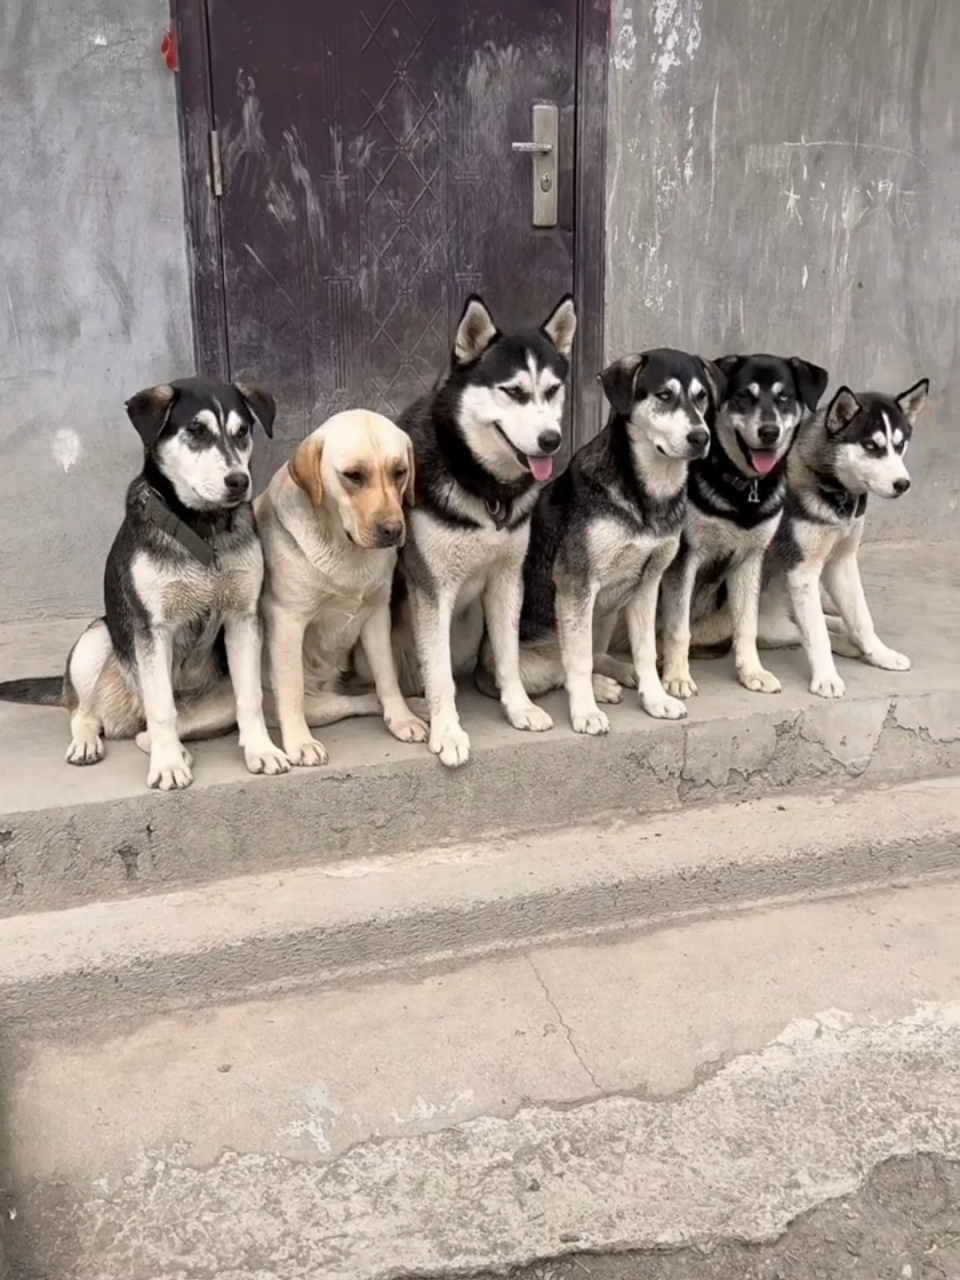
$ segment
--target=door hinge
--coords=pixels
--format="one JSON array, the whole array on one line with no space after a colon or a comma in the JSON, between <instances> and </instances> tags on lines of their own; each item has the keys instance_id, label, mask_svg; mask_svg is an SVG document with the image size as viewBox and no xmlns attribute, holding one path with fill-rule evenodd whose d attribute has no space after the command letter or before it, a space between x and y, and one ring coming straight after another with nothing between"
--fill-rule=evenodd
<instances>
[{"instance_id":1,"label":"door hinge","mask_svg":"<svg viewBox=\"0 0 960 1280\"><path fill-rule=\"evenodd\" d=\"M211 130L210 135L211 190L214 197L219 199L223 194L223 177L219 136L217 130Z\"/></svg>"}]
</instances>

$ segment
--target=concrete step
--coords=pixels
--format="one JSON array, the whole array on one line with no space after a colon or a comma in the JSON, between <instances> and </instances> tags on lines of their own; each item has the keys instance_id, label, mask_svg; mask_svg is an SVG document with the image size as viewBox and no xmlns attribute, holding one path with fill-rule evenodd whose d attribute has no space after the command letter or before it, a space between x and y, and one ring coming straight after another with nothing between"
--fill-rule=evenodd
<instances>
[{"instance_id":1,"label":"concrete step","mask_svg":"<svg viewBox=\"0 0 960 1280\"><path fill-rule=\"evenodd\" d=\"M579 1253L588 1275L593 1251L771 1240L797 1215L856 1189L881 1161L918 1152L960 1156L960 879L672 921L656 931L595 935L450 965L253 1000L141 1017L132 991L127 1025L82 1004L84 1022L52 1027L0 1021L2 1221L13 1276L65 1280L377 1280L503 1270L540 1258Z\"/></svg>"},{"instance_id":2,"label":"concrete step","mask_svg":"<svg viewBox=\"0 0 960 1280\"><path fill-rule=\"evenodd\" d=\"M560 833L424 850L225 880L186 890L0 920L0 1021L7 1027L101 1020L273 994L303 985L331 987L394 969L431 966L551 940L658 926L763 901L775 902L960 874L960 777L866 791L783 797L685 809L641 823L574 828Z\"/></svg>"},{"instance_id":3,"label":"concrete step","mask_svg":"<svg viewBox=\"0 0 960 1280\"><path fill-rule=\"evenodd\" d=\"M0 915L14 915L207 883L228 877L301 867L325 868L475 839L541 833L612 817L634 819L706 801L751 798L791 791L897 783L960 771L960 555L954 544L870 548L865 554L865 581L882 635L914 660L912 673L886 673L841 660L849 696L836 704L809 695L803 657L799 652L771 653L766 661L782 678L785 692L774 697L746 693L734 681L729 661L697 664L701 695L690 701L687 722L656 723L641 713L632 694L613 713L613 734L603 741L573 736L560 695L545 700L558 726L546 735L521 735L507 726L497 706L467 691L461 705L475 751L467 768L450 774L421 746L398 745L377 722L347 722L324 731L332 765L271 780L246 775L233 739L198 744L196 785L187 793L163 796L145 789L145 760L130 743L110 744L107 761L90 770L65 766L66 717L55 711L0 704ZM56 672L81 622L21 624L0 629L0 672L5 677Z\"/></svg>"}]
</instances>

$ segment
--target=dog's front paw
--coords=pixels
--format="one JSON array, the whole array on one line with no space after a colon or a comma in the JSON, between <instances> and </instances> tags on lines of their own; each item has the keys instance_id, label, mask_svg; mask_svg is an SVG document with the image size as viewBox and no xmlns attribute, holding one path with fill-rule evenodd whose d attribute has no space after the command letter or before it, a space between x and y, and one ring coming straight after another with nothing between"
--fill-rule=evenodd
<instances>
[{"instance_id":1,"label":"dog's front paw","mask_svg":"<svg viewBox=\"0 0 960 1280\"><path fill-rule=\"evenodd\" d=\"M780 693L782 689L781 683L776 676L762 668L738 671L738 678L743 687L750 691L759 693L772 694Z\"/></svg>"},{"instance_id":2,"label":"dog's front paw","mask_svg":"<svg viewBox=\"0 0 960 1280\"><path fill-rule=\"evenodd\" d=\"M594 697L598 703L611 704L619 704L623 698L624 688L620 683L612 677L595 673L592 678Z\"/></svg>"},{"instance_id":3,"label":"dog's front paw","mask_svg":"<svg viewBox=\"0 0 960 1280\"><path fill-rule=\"evenodd\" d=\"M290 745L284 744L284 750L287 758L292 766L305 768L320 767L327 764L329 757L328 753L323 744L312 738L310 738L302 742Z\"/></svg>"},{"instance_id":4,"label":"dog's front paw","mask_svg":"<svg viewBox=\"0 0 960 1280\"><path fill-rule=\"evenodd\" d=\"M592 736L602 736L608 734L611 728L608 716L598 708L575 712L571 714L572 727L575 733Z\"/></svg>"},{"instance_id":5,"label":"dog's front paw","mask_svg":"<svg viewBox=\"0 0 960 1280\"><path fill-rule=\"evenodd\" d=\"M545 711L531 702L513 707L505 708L506 715L511 725L517 730L535 732L544 732L553 728L553 721L550 715Z\"/></svg>"},{"instance_id":6,"label":"dog's front paw","mask_svg":"<svg viewBox=\"0 0 960 1280\"><path fill-rule=\"evenodd\" d=\"M907 671L911 669L912 663L908 657L884 645L880 645L865 656L867 661L872 665L883 670L896 671Z\"/></svg>"},{"instance_id":7,"label":"dog's front paw","mask_svg":"<svg viewBox=\"0 0 960 1280\"><path fill-rule=\"evenodd\" d=\"M187 750L178 745L177 747L151 752L147 781L149 787L166 791L185 789L193 783L192 758Z\"/></svg>"},{"instance_id":8,"label":"dog's front paw","mask_svg":"<svg viewBox=\"0 0 960 1280\"><path fill-rule=\"evenodd\" d=\"M422 743L428 741L429 735L429 726L415 714L409 711L407 715L389 716L384 717L385 724L391 734L401 742L414 743Z\"/></svg>"},{"instance_id":9,"label":"dog's front paw","mask_svg":"<svg viewBox=\"0 0 960 1280\"><path fill-rule=\"evenodd\" d=\"M810 692L827 699L838 699L843 697L845 693L845 685L843 679L835 672L815 676L811 679Z\"/></svg>"},{"instance_id":10,"label":"dog's front paw","mask_svg":"<svg viewBox=\"0 0 960 1280\"><path fill-rule=\"evenodd\" d=\"M664 690L671 698L684 700L698 694L698 688L688 669L686 672L675 672L665 675L662 680Z\"/></svg>"},{"instance_id":11,"label":"dog's front paw","mask_svg":"<svg viewBox=\"0 0 960 1280\"><path fill-rule=\"evenodd\" d=\"M683 702L665 693L661 695L647 696L641 695L641 704L646 713L652 717L659 719L678 720L687 717L687 709Z\"/></svg>"},{"instance_id":12,"label":"dog's front paw","mask_svg":"<svg viewBox=\"0 0 960 1280\"><path fill-rule=\"evenodd\" d=\"M69 763L76 766L86 766L100 762L104 757L105 751L102 737L96 731L89 734L74 734L65 754L65 760Z\"/></svg>"},{"instance_id":13,"label":"dog's front paw","mask_svg":"<svg viewBox=\"0 0 960 1280\"><path fill-rule=\"evenodd\" d=\"M255 746L247 746L243 747L246 766L249 772L253 774L264 774L274 776L287 773L291 770L291 763L286 754L269 741Z\"/></svg>"},{"instance_id":14,"label":"dog's front paw","mask_svg":"<svg viewBox=\"0 0 960 1280\"><path fill-rule=\"evenodd\" d=\"M460 767L468 761L470 750L470 741L468 736L459 724L454 723L445 727L431 726L429 741L429 750L434 754L438 755L442 764L450 768Z\"/></svg>"}]
</instances>

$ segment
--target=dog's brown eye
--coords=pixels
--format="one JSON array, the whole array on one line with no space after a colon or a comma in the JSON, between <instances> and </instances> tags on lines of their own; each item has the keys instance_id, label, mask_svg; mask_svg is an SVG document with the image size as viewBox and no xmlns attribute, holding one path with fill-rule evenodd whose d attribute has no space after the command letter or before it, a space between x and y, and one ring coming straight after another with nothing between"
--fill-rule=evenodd
<instances>
[{"instance_id":1,"label":"dog's brown eye","mask_svg":"<svg viewBox=\"0 0 960 1280\"><path fill-rule=\"evenodd\" d=\"M529 399L528 394L523 388L516 386L505 386L500 389L507 394L509 398L518 403L524 403Z\"/></svg>"},{"instance_id":2,"label":"dog's brown eye","mask_svg":"<svg viewBox=\"0 0 960 1280\"><path fill-rule=\"evenodd\" d=\"M342 472L342 477L349 483L358 487L364 483L365 478L363 472L356 470Z\"/></svg>"},{"instance_id":3,"label":"dog's brown eye","mask_svg":"<svg viewBox=\"0 0 960 1280\"><path fill-rule=\"evenodd\" d=\"M403 484L406 480L409 472L404 468L396 470L395 479L398 484Z\"/></svg>"},{"instance_id":4,"label":"dog's brown eye","mask_svg":"<svg viewBox=\"0 0 960 1280\"><path fill-rule=\"evenodd\" d=\"M544 394L546 399L549 401L553 400L559 392L562 384L557 383L547 388Z\"/></svg>"},{"instance_id":5,"label":"dog's brown eye","mask_svg":"<svg viewBox=\"0 0 960 1280\"><path fill-rule=\"evenodd\" d=\"M657 393L656 398L663 403L670 403L673 398L672 392L665 390Z\"/></svg>"},{"instance_id":6,"label":"dog's brown eye","mask_svg":"<svg viewBox=\"0 0 960 1280\"><path fill-rule=\"evenodd\" d=\"M207 429L205 424L201 422L191 422L186 428L186 433L191 439L198 440L203 438L207 433Z\"/></svg>"}]
</instances>

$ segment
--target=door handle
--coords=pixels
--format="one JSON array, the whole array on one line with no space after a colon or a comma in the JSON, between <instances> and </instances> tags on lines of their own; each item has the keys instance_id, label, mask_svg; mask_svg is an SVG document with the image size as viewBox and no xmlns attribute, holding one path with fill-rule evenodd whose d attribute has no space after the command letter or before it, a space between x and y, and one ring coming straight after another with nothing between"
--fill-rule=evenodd
<instances>
[{"instance_id":1,"label":"door handle","mask_svg":"<svg viewBox=\"0 0 960 1280\"><path fill-rule=\"evenodd\" d=\"M552 227L558 224L558 180L559 108L554 104L533 104L531 111L532 129L532 140L513 142L510 147L514 152L531 155L532 187L532 225L536 227Z\"/></svg>"}]
</instances>

